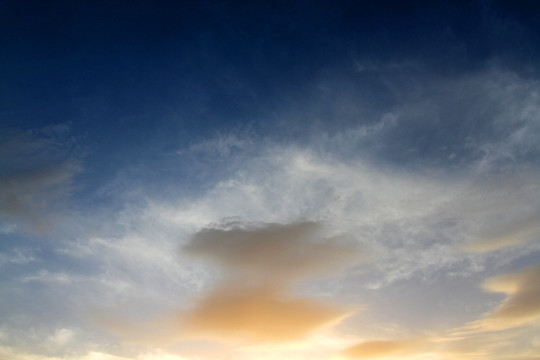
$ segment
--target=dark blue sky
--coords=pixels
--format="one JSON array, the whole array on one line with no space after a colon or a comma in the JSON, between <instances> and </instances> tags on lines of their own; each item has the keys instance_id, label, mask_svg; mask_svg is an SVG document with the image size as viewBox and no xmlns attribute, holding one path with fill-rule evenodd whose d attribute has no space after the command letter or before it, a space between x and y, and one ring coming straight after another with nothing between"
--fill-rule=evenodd
<instances>
[{"instance_id":1,"label":"dark blue sky","mask_svg":"<svg viewBox=\"0 0 540 360\"><path fill-rule=\"evenodd\" d=\"M99 133L104 123L114 133L133 124L137 127L149 123L174 125L194 131L230 123L246 123L282 107L308 91L316 78L329 71L348 72L358 58L376 62L413 62L428 71L445 76L473 70L496 58L503 66L519 72L535 71L539 49L535 38L539 31L537 6L532 2L413 2L302 1L294 2L156 2L50 2L6 1L2 7L2 121L6 124L27 126L52 124L64 120L72 121L81 132ZM377 79L362 79L373 82L371 92L379 91L387 106L396 101L382 89L377 89Z\"/></svg>"},{"instance_id":2,"label":"dark blue sky","mask_svg":"<svg viewBox=\"0 0 540 360\"><path fill-rule=\"evenodd\" d=\"M135 161L144 154L165 152L208 136L218 130L249 126L261 133L301 139L318 130L339 131L355 124L375 122L382 114L412 100L407 96L414 81L424 82L424 78L453 78L485 67L491 62L527 77L538 76L539 45L535 40L539 32L538 9L534 1L507 2L487 1L458 2L432 1L339 1L335 2L315 1L222 2L215 1L145 2L6 1L1 8L1 89L0 118L3 128L29 129L70 122L73 134L85 139L103 166L116 166L109 162ZM344 78L348 92L356 94L357 111L338 109L333 97L342 97L337 88L333 93L313 94L324 78ZM282 111L312 106L314 100L319 106L315 114L306 109L283 125ZM443 131L443 137L454 132L457 137L463 136L463 129L450 122ZM407 138L416 143L424 128L409 128ZM388 64L385 71L369 71L369 64ZM368 71L357 73L358 63L368 63ZM410 64L406 69L391 68L397 64ZM394 84L388 84L384 77L391 78Z\"/></svg>"}]
</instances>

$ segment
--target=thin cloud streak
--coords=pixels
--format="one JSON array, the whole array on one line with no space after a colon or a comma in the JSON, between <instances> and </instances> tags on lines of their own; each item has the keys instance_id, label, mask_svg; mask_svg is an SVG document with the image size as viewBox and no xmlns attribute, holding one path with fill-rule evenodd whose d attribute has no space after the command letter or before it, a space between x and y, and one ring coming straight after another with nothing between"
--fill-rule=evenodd
<instances>
[{"instance_id":1,"label":"thin cloud streak","mask_svg":"<svg viewBox=\"0 0 540 360\"><path fill-rule=\"evenodd\" d=\"M346 356L353 359L374 358L387 356L400 357L410 355L420 354L426 351L426 346L427 342L425 340L413 339L408 339L406 340L384 340L366 341L348 348L342 352Z\"/></svg>"}]
</instances>

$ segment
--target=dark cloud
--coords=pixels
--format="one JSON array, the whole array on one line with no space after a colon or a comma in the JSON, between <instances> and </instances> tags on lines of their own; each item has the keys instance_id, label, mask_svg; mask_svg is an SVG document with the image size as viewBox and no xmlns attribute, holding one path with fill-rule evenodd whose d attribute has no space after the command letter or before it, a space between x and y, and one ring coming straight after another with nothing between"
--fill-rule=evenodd
<instances>
[{"instance_id":1,"label":"dark cloud","mask_svg":"<svg viewBox=\"0 0 540 360\"><path fill-rule=\"evenodd\" d=\"M277 279L281 282L292 279L317 275L325 275L353 264L361 259L358 245L342 237L326 238L323 232L323 227L320 223L312 222L300 222L285 225L277 224L264 224L259 227L235 225L227 229L204 229L196 233L191 240L182 250L187 254L198 256L211 260L236 273L241 272L242 276L253 276Z\"/></svg>"},{"instance_id":2,"label":"dark cloud","mask_svg":"<svg viewBox=\"0 0 540 360\"><path fill-rule=\"evenodd\" d=\"M29 228L35 231L42 231L52 226L53 218L59 215L65 202L74 189L73 185L74 177L81 172L80 157L73 149L77 147L75 140L65 135L70 130L66 124L34 131L20 132L11 131L2 133L2 145L0 145L0 215L6 222Z\"/></svg>"}]
</instances>

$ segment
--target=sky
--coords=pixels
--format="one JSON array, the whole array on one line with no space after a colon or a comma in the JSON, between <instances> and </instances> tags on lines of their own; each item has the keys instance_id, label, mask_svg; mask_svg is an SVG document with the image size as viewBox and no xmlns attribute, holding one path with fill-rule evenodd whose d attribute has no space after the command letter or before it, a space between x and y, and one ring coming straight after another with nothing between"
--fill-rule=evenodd
<instances>
[{"instance_id":1,"label":"sky","mask_svg":"<svg viewBox=\"0 0 540 360\"><path fill-rule=\"evenodd\" d=\"M6 1L0 2L0 360L483 360L540 360L540 6L534 1L175 1Z\"/></svg>"}]
</instances>

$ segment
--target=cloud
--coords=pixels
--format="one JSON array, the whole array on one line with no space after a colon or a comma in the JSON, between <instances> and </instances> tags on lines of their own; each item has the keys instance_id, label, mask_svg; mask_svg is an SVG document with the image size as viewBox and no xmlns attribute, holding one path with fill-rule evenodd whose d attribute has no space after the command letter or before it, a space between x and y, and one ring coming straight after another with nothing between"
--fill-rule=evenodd
<instances>
[{"instance_id":1,"label":"cloud","mask_svg":"<svg viewBox=\"0 0 540 360\"><path fill-rule=\"evenodd\" d=\"M371 287L384 286L401 279L407 279L417 275L449 270L453 274L465 275L482 269L487 259L480 254L462 253L464 245L497 231L501 224L521 223L537 210L539 189L538 174L530 172L519 174L496 174L479 178L475 171L442 176L437 172L413 172L398 168L381 166L364 159L347 159L310 148L272 145L268 143L253 158L247 159L239 170L220 181L199 197L150 203L151 215L179 227L197 233L198 245L192 244L194 254L229 266L240 257L240 253L228 254L214 246L211 251L205 248L217 238L233 235L245 236L255 227L244 223L289 223L303 219L322 222L335 234L351 234L364 246L362 250L377 258L372 267L372 280L367 282ZM500 261L507 262L535 248L534 242L523 242L526 246L506 252ZM245 224L236 226L208 228L208 224L230 222L230 218ZM247 267L245 260L237 263L236 268ZM231 244L239 247L241 240Z\"/></svg>"},{"instance_id":2,"label":"cloud","mask_svg":"<svg viewBox=\"0 0 540 360\"><path fill-rule=\"evenodd\" d=\"M19 248L8 252L0 253L0 266L8 264L15 264L20 265L27 264L36 260L34 254L30 249L26 248Z\"/></svg>"},{"instance_id":3,"label":"cloud","mask_svg":"<svg viewBox=\"0 0 540 360\"><path fill-rule=\"evenodd\" d=\"M380 340L363 342L348 348L343 351L344 354L351 358L373 358L391 355L392 356L399 356L415 354L425 352L427 341L416 339L407 339L405 340Z\"/></svg>"},{"instance_id":4,"label":"cloud","mask_svg":"<svg viewBox=\"0 0 540 360\"><path fill-rule=\"evenodd\" d=\"M492 226L494 227L490 231L492 235L480 239L465 245L465 250L473 252L485 252L497 250L513 246L521 245L535 240L540 238L540 216L537 214L536 216L523 219L519 219L513 223L506 223Z\"/></svg>"},{"instance_id":5,"label":"cloud","mask_svg":"<svg viewBox=\"0 0 540 360\"><path fill-rule=\"evenodd\" d=\"M50 336L48 340L52 345L60 347L61 346L65 346L67 345L74 340L75 335L76 337L76 333L73 329L61 328L63 329L58 329L54 334Z\"/></svg>"},{"instance_id":6,"label":"cloud","mask_svg":"<svg viewBox=\"0 0 540 360\"><path fill-rule=\"evenodd\" d=\"M538 328L530 327L532 328L513 328L495 332L471 333L466 336L461 336L451 339L446 339L440 342L439 350L449 355L449 359L495 359L499 360L520 359L530 359L533 354L538 358L540 348L538 343L535 339L538 333Z\"/></svg>"},{"instance_id":7,"label":"cloud","mask_svg":"<svg viewBox=\"0 0 540 360\"><path fill-rule=\"evenodd\" d=\"M234 340L244 343L277 342L287 342L303 338L320 328L336 323L353 312L350 308L330 302L296 295L293 286L296 281L317 276L326 276L352 265L363 259L357 243L343 237L328 237L322 224L315 222L297 222L288 224L266 223L229 223L203 229L195 233L182 248L184 266L188 257L200 257L221 266L226 276L214 280L210 287L206 286L200 294L192 298L193 304L180 310L166 311L146 311L142 318L129 306L110 311L96 312L95 320L98 324L128 342L145 343L155 346L169 345L195 338L222 341ZM133 253L128 249L124 249L123 241L107 242L100 239L99 243L110 247L108 253ZM144 262L142 254L132 254ZM144 253L153 254L152 249L145 249Z\"/></svg>"},{"instance_id":8,"label":"cloud","mask_svg":"<svg viewBox=\"0 0 540 360\"><path fill-rule=\"evenodd\" d=\"M45 166L42 168L25 171L14 172L0 177L0 216L28 225L33 230L40 231L50 227L51 216L49 212L56 207L55 201L61 200L69 190L67 188L73 176L80 171L78 165L71 161L67 161L63 163Z\"/></svg>"},{"instance_id":9,"label":"cloud","mask_svg":"<svg viewBox=\"0 0 540 360\"><path fill-rule=\"evenodd\" d=\"M0 346L0 359L21 360L57 360L61 359L68 360L190 360L191 358L184 357L158 350L152 352L142 353L134 357L132 356L128 357L115 355L109 353L97 351L91 351L83 355L66 355L61 357L38 354L22 351L6 346Z\"/></svg>"},{"instance_id":10,"label":"cloud","mask_svg":"<svg viewBox=\"0 0 540 360\"><path fill-rule=\"evenodd\" d=\"M483 320L481 322L482 327L488 329L498 329L518 326L526 324L540 319L540 283L538 280L540 277L540 265L535 265L513 273L498 276L490 279L484 283L483 287L486 291L505 293L507 297L502 304Z\"/></svg>"},{"instance_id":11,"label":"cloud","mask_svg":"<svg viewBox=\"0 0 540 360\"><path fill-rule=\"evenodd\" d=\"M0 218L17 227L21 226L34 231L43 231L49 229L53 226L53 219L60 214L60 210L73 190L73 181L75 176L83 170L80 164L81 153L75 140L67 136L70 127L64 124L39 130L23 132L5 132L1 134L2 140L0 147Z\"/></svg>"},{"instance_id":12,"label":"cloud","mask_svg":"<svg viewBox=\"0 0 540 360\"><path fill-rule=\"evenodd\" d=\"M487 291L497 293L505 293L506 297L501 304L483 318L470 324L464 328L462 332L466 334L474 332L491 331L498 331L535 323L540 320L540 283L538 280L540 276L540 265L536 264L512 273L497 276L489 279L483 284L483 288Z\"/></svg>"},{"instance_id":13,"label":"cloud","mask_svg":"<svg viewBox=\"0 0 540 360\"><path fill-rule=\"evenodd\" d=\"M284 225L272 223L255 225L237 223L225 224L224 229L207 228L195 233L188 244L183 247L183 253L212 260L223 267L230 277L223 280L210 292L197 300L196 305L183 315L182 326L189 334L239 338L247 342L274 341L289 341L304 337L316 329L338 321L351 314L350 310L314 299L299 298L288 295L291 291L291 281L319 275L325 275L359 262L360 254L357 245L340 237L326 238L321 224L316 222L298 222Z\"/></svg>"},{"instance_id":14,"label":"cloud","mask_svg":"<svg viewBox=\"0 0 540 360\"><path fill-rule=\"evenodd\" d=\"M513 329L504 331L487 333L471 333L464 335L441 336L441 330L419 337L389 340L367 340L348 347L339 353L348 359L417 359L466 360L470 359L487 360L496 360L521 359L537 359L539 344L534 340L537 336L537 328L529 329Z\"/></svg>"},{"instance_id":15,"label":"cloud","mask_svg":"<svg viewBox=\"0 0 540 360\"><path fill-rule=\"evenodd\" d=\"M248 276L255 276L274 279L283 282L291 278L307 277L315 275L324 275L351 265L360 260L361 256L358 245L342 237L324 238L322 224L315 222L299 222L285 225L277 224L266 224L255 226L237 224L229 224L227 229L207 228L197 232L183 248L185 254L198 256L212 260L223 266L228 270L233 270L242 277Z\"/></svg>"},{"instance_id":16,"label":"cloud","mask_svg":"<svg viewBox=\"0 0 540 360\"><path fill-rule=\"evenodd\" d=\"M249 287L233 286L221 287L211 292L198 301L196 306L188 312L183 320L183 326L189 335L216 336L220 339L235 338L250 342L281 341L288 341L303 338L313 331L324 326L337 322L350 314L350 310L315 299L292 298L283 293L283 290L258 285Z\"/></svg>"},{"instance_id":17,"label":"cloud","mask_svg":"<svg viewBox=\"0 0 540 360\"><path fill-rule=\"evenodd\" d=\"M292 296L290 289L270 286L266 284L248 284L236 283L221 283L194 299L194 305L188 309L158 314L143 313L119 316L120 309L96 312L94 318L95 322L112 333L128 342L153 346L165 347L191 340L209 340L242 344L277 343L289 342L304 339L316 330L333 325L352 314L353 310L349 307L317 299Z\"/></svg>"},{"instance_id":18,"label":"cloud","mask_svg":"<svg viewBox=\"0 0 540 360\"><path fill-rule=\"evenodd\" d=\"M254 147L254 142L252 137L256 135L248 132L248 134L244 136L240 136L234 133L224 134L217 133L215 137L194 144L189 146L188 150L179 150L177 153L182 156L186 151L199 155L204 155L212 157L225 157L229 156L236 151L244 151Z\"/></svg>"}]
</instances>

